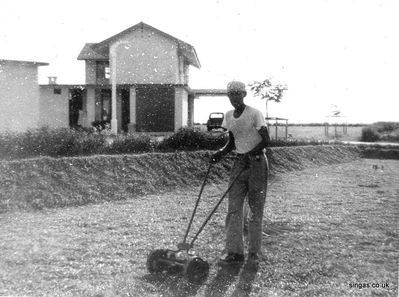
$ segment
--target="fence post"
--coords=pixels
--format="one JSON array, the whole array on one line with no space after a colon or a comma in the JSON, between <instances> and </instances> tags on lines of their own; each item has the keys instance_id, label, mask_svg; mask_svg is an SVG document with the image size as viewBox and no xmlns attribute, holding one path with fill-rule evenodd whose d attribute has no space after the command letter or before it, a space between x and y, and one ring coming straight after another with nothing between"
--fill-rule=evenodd
<instances>
[{"instance_id":1,"label":"fence post","mask_svg":"<svg viewBox=\"0 0 399 297\"><path fill-rule=\"evenodd\" d=\"M328 129L329 131L329 127L328 123L325 123L324 126L324 132L325 136L328 136L329 132Z\"/></svg>"},{"instance_id":2,"label":"fence post","mask_svg":"<svg viewBox=\"0 0 399 297\"><path fill-rule=\"evenodd\" d=\"M288 136L288 120L286 120L285 131L285 140L287 140Z\"/></svg>"}]
</instances>

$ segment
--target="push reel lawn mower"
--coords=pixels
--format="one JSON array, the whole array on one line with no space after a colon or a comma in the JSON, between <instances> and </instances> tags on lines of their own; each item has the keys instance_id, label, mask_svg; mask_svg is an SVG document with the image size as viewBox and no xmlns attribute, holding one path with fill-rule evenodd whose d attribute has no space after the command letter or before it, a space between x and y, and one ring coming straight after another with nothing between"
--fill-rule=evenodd
<instances>
[{"instance_id":1,"label":"push reel lawn mower","mask_svg":"<svg viewBox=\"0 0 399 297\"><path fill-rule=\"evenodd\" d=\"M176 250L166 249L157 249L150 252L147 259L147 270L152 274L164 272L175 273L182 273L188 281L195 284L199 284L206 280L209 273L209 263L198 256L196 254L192 249L197 238L220 205L234 183L242 173L244 169L232 180L228 188L224 193L193 237L190 242L187 242L187 238L191 228L202 194L205 185L213 163L210 163L204 179L197 199L185 234L182 242L178 244Z\"/></svg>"}]
</instances>

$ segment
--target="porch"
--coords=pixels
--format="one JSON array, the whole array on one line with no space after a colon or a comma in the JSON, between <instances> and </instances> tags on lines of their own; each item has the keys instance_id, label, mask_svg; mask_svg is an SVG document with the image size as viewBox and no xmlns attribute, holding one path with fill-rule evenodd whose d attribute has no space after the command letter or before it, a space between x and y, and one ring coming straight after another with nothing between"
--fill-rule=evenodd
<instances>
[{"instance_id":1,"label":"porch","mask_svg":"<svg viewBox=\"0 0 399 297\"><path fill-rule=\"evenodd\" d=\"M192 126L194 121L194 97L184 85L158 84L117 85L115 94L113 99L112 85L108 84L101 85L41 85L42 124L52 127L82 127L89 128L95 126L117 125L111 130L119 132L143 132L155 135L163 135L174 132L184 126ZM64 110L63 114L58 113L54 119L45 115L52 114L57 110Z\"/></svg>"}]
</instances>

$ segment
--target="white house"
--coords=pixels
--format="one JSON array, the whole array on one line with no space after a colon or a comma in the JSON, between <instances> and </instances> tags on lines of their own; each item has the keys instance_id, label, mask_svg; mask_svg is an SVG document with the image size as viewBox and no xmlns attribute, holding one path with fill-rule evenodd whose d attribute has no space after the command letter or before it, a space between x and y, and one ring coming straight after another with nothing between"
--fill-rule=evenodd
<instances>
[{"instance_id":1,"label":"white house","mask_svg":"<svg viewBox=\"0 0 399 297\"><path fill-rule=\"evenodd\" d=\"M10 131L21 132L30 128L34 129L40 127L40 91L38 83L38 67L48 65L48 63L27 61L4 60L0 60L0 132Z\"/></svg>"},{"instance_id":2,"label":"white house","mask_svg":"<svg viewBox=\"0 0 399 297\"><path fill-rule=\"evenodd\" d=\"M22 131L32 127L47 126L51 128L70 127L90 127L94 124L110 123L113 132L129 132L166 133L173 132L184 126L192 126L194 121L194 98L205 95L223 95L225 90L192 90L189 86L189 66L201 67L194 47L172 36L141 22L125 30L98 43L85 43L77 59L85 62L86 82L80 85L59 85L54 79L45 85L37 85L37 68L48 63L0 60L0 92L2 116L0 124L3 130L13 130Z\"/></svg>"},{"instance_id":3,"label":"white house","mask_svg":"<svg viewBox=\"0 0 399 297\"><path fill-rule=\"evenodd\" d=\"M201 67L194 47L172 36L142 22L98 43L89 43L85 44L77 59L85 61L86 81L84 85L58 85L52 84L40 86L42 104L50 114L53 110L53 116L47 117L46 124L52 126L71 126L80 125L89 128L93 122L110 122L113 131L162 132L172 132L184 126L190 126L193 122L193 97L188 86L189 66Z\"/></svg>"}]
</instances>

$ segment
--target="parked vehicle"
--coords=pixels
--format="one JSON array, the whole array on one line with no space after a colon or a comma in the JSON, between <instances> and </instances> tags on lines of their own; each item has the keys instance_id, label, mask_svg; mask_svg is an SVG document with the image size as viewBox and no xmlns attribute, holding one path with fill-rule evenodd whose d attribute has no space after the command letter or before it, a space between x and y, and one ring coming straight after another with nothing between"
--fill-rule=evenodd
<instances>
[{"instance_id":1,"label":"parked vehicle","mask_svg":"<svg viewBox=\"0 0 399 297\"><path fill-rule=\"evenodd\" d=\"M212 112L214 113L210 113L209 118L207 122L207 130L210 131L214 129L218 129L221 128L225 130L226 129L222 128L222 124L224 119L224 113L218 112Z\"/></svg>"}]
</instances>

